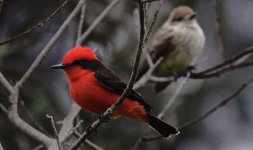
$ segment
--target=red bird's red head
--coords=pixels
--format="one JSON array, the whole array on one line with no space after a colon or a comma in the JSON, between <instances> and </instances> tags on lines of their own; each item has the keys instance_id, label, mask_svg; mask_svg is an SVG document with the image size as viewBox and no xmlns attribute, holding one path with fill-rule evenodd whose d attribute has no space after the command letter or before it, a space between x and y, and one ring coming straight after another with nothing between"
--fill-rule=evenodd
<instances>
[{"instance_id":1,"label":"red bird's red head","mask_svg":"<svg viewBox=\"0 0 253 150\"><path fill-rule=\"evenodd\" d=\"M75 61L78 60L97 60L97 58L95 54L91 48L87 47L76 47L72 49L65 54L63 58L62 64L70 64Z\"/></svg>"},{"instance_id":2,"label":"red bird's red head","mask_svg":"<svg viewBox=\"0 0 253 150\"><path fill-rule=\"evenodd\" d=\"M75 47L68 51L64 56L62 62L62 64L58 64L51 67L54 69L63 69L67 75L70 82L77 79L81 77L85 71L82 67L82 66L85 67L85 64L81 65L81 62L97 61L98 60L95 54L91 48L87 47ZM88 71L87 69L86 72Z\"/></svg>"},{"instance_id":3,"label":"red bird's red head","mask_svg":"<svg viewBox=\"0 0 253 150\"><path fill-rule=\"evenodd\" d=\"M59 64L52 66L50 66L54 69L65 69L72 68L72 66L76 66L78 61L94 61L98 60L96 56L96 55L91 48L87 47L79 47L81 46L73 48L66 53L63 58L62 63L63 64Z\"/></svg>"}]
</instances>

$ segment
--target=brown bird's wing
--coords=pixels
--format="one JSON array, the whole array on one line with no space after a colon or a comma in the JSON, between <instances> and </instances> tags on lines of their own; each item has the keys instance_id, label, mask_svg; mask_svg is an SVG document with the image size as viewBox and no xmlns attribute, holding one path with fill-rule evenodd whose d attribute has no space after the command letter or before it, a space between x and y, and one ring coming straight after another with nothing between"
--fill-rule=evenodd
<instances>
[{"instance_id":1,"label":"brown bird's wing","mask_svg":"<svg viewBox=\"0 0 253 150\"><path fill-rule=\"evenodd\" d=\"M149 54L154 64L160 57L164 57L173 51L175 46L173 43L173 32L172 30L167 28L165 24L156 34L153 41L150 49L149 50ZM149 67L149 65L146 59L145 60L141 68L137 77L137 81L138 80L148 71ZM170 83L171 82L164 82L160 83L156 83L155 88L155 92L158 93L167 87Z\"/></svg>"},{"instance_id":2,"label":"brown bird's wing","mask_svg":"<svg viewBox=\"0 0 253 150\"><path fill-rule=\"evenodd\" d=\"M170 29L169 29L164 25L155 35L150 48L149 48L148 52L154 64L160 57L164 57L173 51L174 47L174 45L172 41L173 39L173 31ZM148 71L149 67L148 63L145 58L145 60L142 66L139 71L137 78L137 80L139 79Z\"/></svg>"},{"instance_id":3,"label":"brown bird's wing","mask_svg":"<svg viewBox=\"0 0 253 150\"><path fill-rule=\"evenodd\" d=\"M127 86L115 73L106 67L98 61L87 61L81 60L80 63L82 67L82 68L87 69L87 68L90 69L95 72L95 77L98 81L102 85L106 88L110 90L119 94L122 94L124 90ZM147 111L151 111L152 107L146 102L145 102L144 98L135 91L133 90L131 90L129 95L127 96L132 100L134 100L138 102L144 106Z\"/></svg>"}]
</instances>

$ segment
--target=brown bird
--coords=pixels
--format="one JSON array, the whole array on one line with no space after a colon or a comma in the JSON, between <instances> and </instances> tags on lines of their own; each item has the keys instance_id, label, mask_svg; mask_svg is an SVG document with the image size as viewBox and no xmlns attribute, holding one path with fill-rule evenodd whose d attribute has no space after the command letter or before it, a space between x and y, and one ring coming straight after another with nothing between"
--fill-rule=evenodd
<instances>
[{"instance_id":1,"label":"brown bird","mask_svg":"<svg viewBox=\"0 0 253 150\"><path fill-rule=\"evenodd\" d=\"M152 74L158 77L164 77L177 76L179 72L183 72L189 68L193 68L189 66L198 55L202 52L205 42L205 37L203 32L196 19L196 13L190 8L186 6L180 6L173 9L167 21L160 28L155 34L148 52L154 64L159 58L163 57L163 59ZM145 60L139 72L137 79L139 79L149 70L149 66L146 60ZM160 82L155 84L155 91L159 92L166 88L171 82Z\"/></svg>"}]
</instances>

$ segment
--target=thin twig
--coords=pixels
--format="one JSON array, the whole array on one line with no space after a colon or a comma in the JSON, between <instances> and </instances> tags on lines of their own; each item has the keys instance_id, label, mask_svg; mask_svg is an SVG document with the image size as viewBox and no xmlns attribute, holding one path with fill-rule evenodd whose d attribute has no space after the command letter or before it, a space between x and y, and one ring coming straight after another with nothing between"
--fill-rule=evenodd
<instances>
[{"instance_id":1,"label":"thin twig","mask_svg":"<svg viewBox=\"0 0 253 150\"><path fill-rule=\"evenodd\" d=\"M0 71L0 81L3 86L8 90L8 92L12 93L13 91L13 87L12 86L6 79Z\"/></svg>"},{"instance_id":2,"label":"thin twig","mask_svg":"<svg viewBox=\"0 0 253 150\"><path fill-rule=\"evenodd\" d=\"M60 150L62 150L62 147L60 142L59 139L58 133L55 125L55 120L54 122L53 116L52 116L49 114L45 115L47 116L48 119L49 117L50 122L54 132L54 136L57 142L58 148Z\"/></svg>"},{"instance_id":3,"label":"thin twig","mask_svg":"<svg viewBox=\"0 0 253 150\"><path fill-rule=\"evenodd\" d=\"M160 58L155 62L156 63L150 66L148 71L135 83L133 89L138 89L145 85L150 79L152 74L155 69L160 63L163 59L162 57Z\"/></svg>"},{"instance_id":4,"label":"thin twig","mask_svg":"<svg viewBox=\"0 0 253 150\"><path fill-rule=\"evenodd\" d=\"M130 92L132 88L136 78L139 65L139 63L142 52L144 41L145 30L144 21L144 10L142 1L141 0L137 2L139 7L140 23L140 30L139 37L138 48L131 76L126 88L122 94L118 99L111 107L107 109L105 113L102 114L103 117L107 118L124 102L125 98ZM71 150L76 150L88 136L90 132L94 131L97 128L103 123L100 119L97 119L96 121L92 123L88 131L87 129L76 142L72 145Z\"/></svg>"},{"instance_id":5,"label":"thin twig","mask_svg":"<svg viewBox=\"0 0 253 150\"><path fill-rule=\"evenodd\" d=\"M204 113L200 116L195 118L188 122L187 122L179 127L178 129L181 131L188 127L189 127L206 118L212 114L217 111L222 107L229 103L231 101L237 96L253 82L253 77L246 82L241 85L237 90L227 97L222 100L216 105L214 106L210 109ZM151 141L156 140L162 137L159 135L154 135L156 136L146 137L141 140L146 141Z\"/></svg>"},{"instance_id":6,"label":"thin twig","mask_svg":"<svg viewBox=\"0 0 253 150\"><path fill-rule=\"evenodd\" d=\"M85 140L86 144L90 146L92 149L97 150L103 150L103 149L89 140Z\"/></svg>"},{"instance_id":7,"label":"thin twig","mask_svg":"<svg viewBox=\"0 0 253 150\"><path fill-rule=\"evenodd\" d=\"M80 38L82 33L84 21L85 14L86 8L86 1L82 8L79 21L77 33L77 39L75 44L76 46L80 46L81 44L79 41Z\"/></svg>"},{"instance_id":8,"label":"thin twig","mask_svg":"<svg viewBox=\"0 0 253 150\"><path fill-rule=\"evenodd\" d=\"M142 78L137 81L134 86L133 89L137 89L145 85L148 81L152 75L153 72L158 65L159 65L163 58L161 56L161 58L157 60L155 64L153 64L152 60L149 54L147 54L146 57L146 59L149 65L149 69L142 77ZM159 2L159 4L155 11L155 13L153 17L152 21L147 33L146 34L144 40L144 45L147 45L147 43L152 31L155 24L161 7L163 0L158 0ZM143 1L144 4L147 1Z\"/></svg>"},{"instance_id":9,"label":"thin twig","mask_svg":"<svg viewBox=\"0 0 253 150\"><path fill-rule=\"evenodd\" d=\"M219 103L209 110L200 116L184 124L179 127L179 130L182 130L202 120L206 118L218 110L232 100L242 92L246 87L253 82L253 78L251 78L251 79L241 85L234 93L229 96L225 98Z\"/></svg>"},{"instance_id":10,"label":"thin twig","mask_svg":"<svg viewBox=\"0 0 253 150\"><path fill-rule=\"evenodd\" d=\"M177 97L182 90L184 86L187 82L189 78L190 74L191 73L187 73L187 74L186 78L183 79L177 88L175 93L173 95L169 101L160 113L159 112L158 118L161 118L159 119L163 118L166 112L172 105L175 101Z\"/></svg>"},{"instance_id":11,"label":"thin twig","mask_svg":"<svg viewBox=\"0 0 253 150\"><path fill-rule=\"evenodd\" d=\"M72 103L70 110L68 114L64 119L62 122L62 126L60 131L59 134L59 139L61 143L64 142L69 135L69 134L71 131L73 127L73 122L76 116L77 116L81 109L80 106L79 107L76 103Z\"/></svg>"},{"instance_id":12,"label":"thin twig","mask_svg":"<svg viewBox=\"0 0 253 150\"><path fill-rule=\"evenodd\" d=\"M160 83L161 82L169 82L175 80L175 77L171 76L172 77L159 77L152 75L151 74L149 81L150 79L150 82Z\"/></svg>"},{"instance_id":13,"label":"thin twig","mask_svg":"<svg viewBox=\"0 0 253 150\"><path fill-rule=\"evenodd\" d=\"M21 87L25 81L29 78L32 73L40 64L44 59L52 47L60 37L65 30L68 26L69 24L79 11L82 7L84 3L84 0L80 0L76 7L74 9L71 13L58 30L55 34L41 51L41 52L37 57L30 67L29 68L17 83L18 86Z\"/></svg>"},{"instance_id":14,"label":"thin twig","mask_svg":"<svg viewBox=\"0 0 253 150\"><path fill-rule=\"evenodd\" d=\"M221 75L220 74L232 69L237 68L236 66L240 66L239 68L246 67L249 65L243 65L241 66L239 65L243 63L248 59L244 59L252 55L253 51L253 46L252 46L245 49L241 50L242 52L227 60L222 63L210 68L200 72L196 73L191 73L191 74L190 78L195 79L202 79L209 78L217 76ZM232 68L230 67L233 66ZM243 58L243 61L242 60Z\"/></svg>"},{"instance_id":15,"label":"thin twig","mask_svg":"<svg viewBox=\"0 0 253 150\"><path fill-rule=\"evenodd\" d=\"M69 136L73 134L78 138L82 135L79 133L78 133L77 129L82 125L83 121L84 120L80 120L76 125L73 129L72 127L71 133L70 131ZM94 143L89 140L86 139L84 142L93 149L96 150L103 150L103 149Z\"/></svg>"},{"instance_id":16,"label":"thin twig","mask_svg":"<svg viewBox=\"0 0 253 150\"><path fill-rule=\"evenodd\" d=\"M221 19L219 13L220 15L220 5L219 5L217 0L213 0L214 17L214 24L215 32L216 40L218 48L219 51L223 59L224 61L225 59L225 52L222 35L221 24Z\"/></svg>"},{"instance_id":17,"label":"thin twig","mask_svg":"<svg viewBox=\"0 0 253 150\"><path fill-rule=\"evenodd\" d=\"M10 122L14 124L14 125L25 133L27 134L34 139L42 143L48 147L50 147L53 143L51 142L51 138L50 138L33 127L23 120L21 118L18 113L18 104L19 90L15 85L14 90L14 92L10 94L9 99L9 103L11 104L8 110L8 111L7 115Z\"/></svg>"},{"instance_id":18,"label":"thin twig","mask_svg":"<svg viewBox=\"0 0 253 150\"><path fill-rule=\"evenodd\" d=\"M90 34L94 29L102 20L108 13L119 1L120 0L113 0L103 11L95 20L89 27L81 37L79 38L78 43L82 43Z\"/></svg>"},{"instance_id":19,"label":"thin twig","mask_svg":"<svg viewBox=\"0 0 253 150\"><path fill-rule=\"evenodd\" d=\"M1 141L0 144L0 150L4 150L1 144ZM1 8L0 7L0 9L1 9Z\"/></svg>"},{"instance_id":20,"label":"thin twig","mask_svg":"<svg viewBox=\"0 0 253 150\"><path fill-rule=\"evenodd\" d=\"M33 31L34 31L39 28L42 27L52 19L58 12L64 8L64 6L71 0L66 0L59 6L58 6L56 10L48 17L44 20L38 23L30 28L19 34L9 38L1 42L0 41L0 45L1 45L12 42L13 41L30 33Z\"/></svg>"},{"instance_id":21,"label":"thin twig","mask_svg":"<svg viewBox=\"0 0 253 150\"><path fill-rule=\"evenodd\" d=\"M28 117L31 121L33 124L34 122L34 124L38 129L44 133L47 133L43 127L37 122L33 116L33 115L29 110L25 104L25 102L21 100L20 104L21 104L22 107L23 105L24 110Z\"/></svg>"},{"instance_id":22,"label":"thin twig","mask_svg":"<svg viewBox=\"0 0 253 150\"><path fill-rule=\"evenodd\" d=\"M220 75L225 73L226 72L230 70L241 69L246 67L250 67L253 66L253 61L249 62L247 62L235 65L231 64L232 65L227 65L226 67L220 68L217 70L215 70L207 74L200 75L198 74L191 74L191 77L194 79L203 79L215 77L219 77Z\"/></svg>"},{"instance_id":23,"label":"thin twig","mask_svg":"<svg viewBox=\"0 0 253 150\"><path fill-rule=\"evenodd\" d=\"M155 11L154 16L152 20L151 24L148 31L145 36L144 43L145 44L147 44L149 38L152 32L153 28L155 24L160 10L163 0L156 0L159 1L159 5L157 7Z\"/></svg>"},{"instance_id":24,"label":"thin twig","mask_svg":"<svg viewBox=\"0 0 253 150\"><path fill-rule=\"evenodd\" d=\"M7 107L6 109L4 105L0 103L0 108L6 115L8 112Z\"/></svg>"},{"instance_id":25,"label":"thin twig","mask_svg":"<svg viewBox=\"0 0 253 150\"><path fill-rule=\"evenodd\" d=\"M78 128L80 128L81 124L82 126L83 120L81 120L75 125L76 126L72 128L69 134L69 137L76 132L78 132ZM78 138L79 138L79 137L78 136Z\"/></svg>"},{"instance_id":26,"label":"thin twig","mask_svg":"<svg viewBox=\"0 0 253 150\"><path fill-rule=\"evenodd\" d=\"M93 149L96 150L103 150L103 149L95 144L89 140L87 140L86 138L85 143ZM78 139L80 136L82 135L76 131L73 133Z\"/></svg>"}]
</instances>

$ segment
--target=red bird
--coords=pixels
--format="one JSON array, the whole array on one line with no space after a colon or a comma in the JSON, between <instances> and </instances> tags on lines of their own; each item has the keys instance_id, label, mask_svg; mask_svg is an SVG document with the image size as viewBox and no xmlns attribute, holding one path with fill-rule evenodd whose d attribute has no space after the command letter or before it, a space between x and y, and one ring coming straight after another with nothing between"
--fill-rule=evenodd
<instances>
[{"instance_id":1,"label":"red bird","mask_svg":"<svg viewBox=\"0 0 253 150\"><path fill-rule=\"evenodd\" d=\"M68 78L69 84L70 93L74 101L78 104L84 109L92 113L101 114L107 110L110 106L114 104L119 97L123 92L127 85L112 71L106 67L100 62L91 48L87 47L75 47L66 53L63 59L62 64L58 64L51 67L54 69L63 69ZM128 96L122 104L111 116L111 118L127 117L143 121L147 123L152 126L155 130L165 137L167 137L173 134L178 134L179 132L176 128L160 120L151 114L151 108L144 100L136 91L132 90Z\"/></svg>"}]
</instances>

